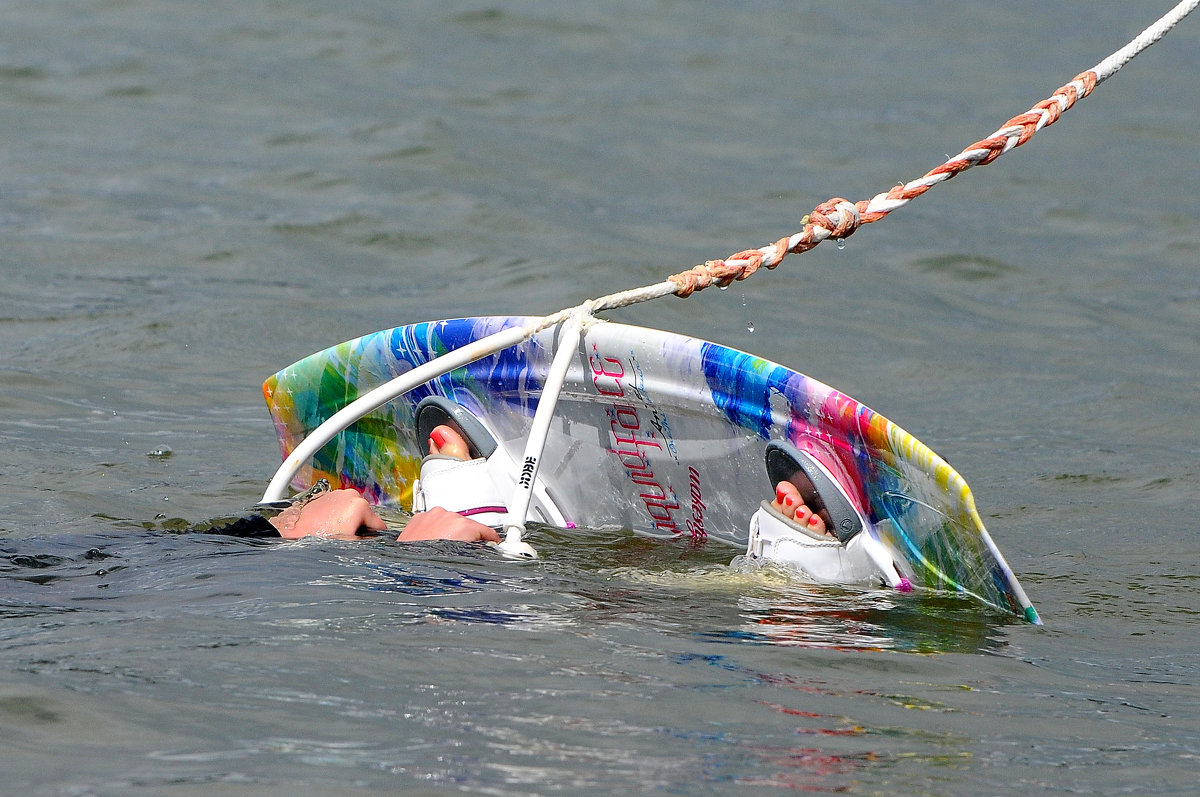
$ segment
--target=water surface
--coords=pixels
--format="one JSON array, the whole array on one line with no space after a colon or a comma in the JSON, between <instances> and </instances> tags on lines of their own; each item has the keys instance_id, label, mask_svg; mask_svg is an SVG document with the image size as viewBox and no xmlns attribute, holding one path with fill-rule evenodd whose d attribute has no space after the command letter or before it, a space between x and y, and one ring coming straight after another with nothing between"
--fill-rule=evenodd
<instances>
[{"instance_id":1,"label":"water surface","mask_svg":"<svg viewBox=\"0 0 1200 797\"><path fill-rule=\"evenodd\" d=\"M833 195L862 199L920 175L1125 44L1167 3L692 3L174 2L10 2L0 31L0 636L0 720L7 789L28 794L725 793L793 789L863 794L1190 793L1200 768L1197 537L1200 357L1198 21L1188 21L1020 150L938 188L887 219L728 289L626 309L612 317L710 338L796 367L868 403L947 457L973 486L986 523L1047 622L1037 629L957 599L824 590L728 567L728 552L604 535L586 541L545 529L534 536L544 559L532 566L449 545L250 542L168 531L253 503L279 459L258 386L266 376L311 352L363 333L418 320L485 313L541 314L794 233L806 212Z\"/></svg>"}]
</instances>

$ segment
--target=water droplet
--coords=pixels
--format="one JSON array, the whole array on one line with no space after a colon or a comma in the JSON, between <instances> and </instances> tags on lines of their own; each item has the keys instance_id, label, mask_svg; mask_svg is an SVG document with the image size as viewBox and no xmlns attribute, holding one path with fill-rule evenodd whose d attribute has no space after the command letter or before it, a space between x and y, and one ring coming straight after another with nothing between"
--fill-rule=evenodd
<instances>
[{"instance_id":1,"label":"water droplet","mask_svg":"<svg viewBox=\"0 0 1200 797\"><path fill-rule=\"evenodd\" d=\"M837 249L840 250L844 250L845 246L845 239L840 237L836 239Z\"/></svg>"},{"instance_id":2,"label":"water droplet","mask_svg":"<svg viewBox=\"0 0 1200 797\"><path fill-rule=\"evenodd\" d=\"M720 291L724 291L728 290L729 286L730 285L719 285L719 289Z\"/></svg>"}]
</instances>

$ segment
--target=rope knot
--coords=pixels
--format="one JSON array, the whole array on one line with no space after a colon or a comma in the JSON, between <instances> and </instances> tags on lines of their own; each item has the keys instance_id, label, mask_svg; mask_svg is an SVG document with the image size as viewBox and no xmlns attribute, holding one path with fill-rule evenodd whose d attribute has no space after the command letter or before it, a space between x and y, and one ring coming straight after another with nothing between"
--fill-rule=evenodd
<instances>
[{"instance_id":1,"label":"rope knot","mask_svg":"<svg viewBox=\"0 0 1200 797\"><path fill-rule=\"evenodd\" d=\"M939 184L974 166L988 164L1009 150L1026 142L1035 132L1053 123L1078 100L1089 95L1098 84L1113 74L1136 55L1157 41L1200 4L1200 0L1184 0L1122 49L1114 53L1091 70L1082 73L1025 113L1013 118L989 138L976 142L920 178L899 185L870 199L855 203L838 196L819 205L801 221L802 230L759 249L743 250L723 260L712 260L667 278L675 287L676 296L685 297L714 283L724 286L747 277L760 267L774 269L787 255L806 252L831 237L840 240L849 237L863 224L877 221Z\"/></svg>"},{"instance_id":2,"label":"rope knot","mask_svg":"<svg viewBox=\"0 0 1200 797\"><path fill-rule=\"evenodd\" d=\"M856 231L861 224L861 220L858 208L855 204L844 198L835 197L817 206L809 216L809 223L826 231L828 237L843 239L848 237Z\"/></svg>"}]
</instances>

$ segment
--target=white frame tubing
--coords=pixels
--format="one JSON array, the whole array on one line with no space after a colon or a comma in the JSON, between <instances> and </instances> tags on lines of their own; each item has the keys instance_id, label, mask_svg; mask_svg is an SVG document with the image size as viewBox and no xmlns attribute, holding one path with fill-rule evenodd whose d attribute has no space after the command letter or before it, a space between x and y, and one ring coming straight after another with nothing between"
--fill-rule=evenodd
<instances>
[{"instance_id":1,"label":"white frame tubing","mask_svg":"<svg viewBox=\"0 0 1200 797\"><path fill-rule=\"evenodd\" d=\"M528 327L512 327L472 342L418 366L361 396L331 416L306 437L286 458L270 482L261 500L265 503L282 500L291 481L303 466L310 461L321 448L348 427L372 411L414 388L453 370L493 353L517 344L538 332L538 325Z\"/></svg>"},{"instance_id":2,"label":"white frame tubing","mask_svg":"<svg viewBox=\"0 0 1200 797\"><path fill-rule=\"evenodd\" d=\"M558 399L568 370L576 352L585 320L590 315L582 305L561 327L554 356L546 377L520 463L520 473L511 499L504 529L505 537L498 547L502 552L518 556L536 558L536 552L521 539L544 448Z\"/></svg>"},{"instance_id":3,"label":"white frame tubing","mask_svg":"<svg viewBox=\"0 0 1200 797\"><path fill-rule=\"evenodd\" d=\"M311 460L320 449L345 429L375 409L422 384L491 354L522 342L546 327L559 323L577 313L590 317L596 310L617 308L639 303L673 293L678 286L667 280L658 283L614 293L544 317L526 326L509 328L472 342L418 366L363 395L334 414L314 430L289 454L268 484L261 501L267 503L282 500L292 480L302 467Z\"/></svg>"}]
</instances>

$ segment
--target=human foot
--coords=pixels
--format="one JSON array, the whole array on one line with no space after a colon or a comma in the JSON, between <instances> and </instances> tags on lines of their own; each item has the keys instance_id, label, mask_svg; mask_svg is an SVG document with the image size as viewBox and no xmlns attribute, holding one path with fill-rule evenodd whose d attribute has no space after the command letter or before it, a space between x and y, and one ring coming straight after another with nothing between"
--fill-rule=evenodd
<instances>
[{"instance_id":1,"label":"human foot","mask_svg":"<svg viewBox=\"0 0 1200 797\"><path fill-rule=\"evenodd\" d=\"M458 459L466 460L470 458L469 445L463 436L449 425L437 425L429 434L429 452L433 454L448 456Z\"/></svg>"},{"instance_id":2,"label":"human foot","mask_svg":"<svg viewBox=\"0 0 1200 797\"><path fill-rule=\"evenodd\" d=\"M831 534L844 544L861 531L865 524L865 517L851 496L849 476L830 453L826 458L828 463L822 463L817 455L821 453L814 442L803 449L787 441L773 441L767 445L766 462L768 477L777 490L778 510L790 521L797 516L802 529L823 535ZM821 531L816 532L810 519L813 515L820 519ZM778 492L781 484L787 484L782 493ZM835 470L841 474L841 479L834 475Z\"/></svg>"},{"instance_id":3,"label":"human foot","mask_svg":"<svg viewBox=\"0 0 1200 797\"><path fill-rule=\"evenodd\" d=\"M831 456L826 465L818 459L814 444L807 444L805 449L787 441L771 441L767 446L765 457L769 482L777 488L774 501L764 504L751 518L746 555L750 560L762 559L793 567L817 582L845 584L883 584L902 590L911 589L911 584L899 571L888 548L872 533L861 533L869 522L852 497L849 476Z\"/></svg>"},{"instance_id":4,"label":"human foot","mask_svg":"<svg viewBox=\"0 0 1200 797\"><path fill-rule=\"evenodd\" d=\"M798 486L788 481L781 481L776 486L776 497L770 506L786 518L816 534L833 536L829 530L831 522L828 518L828 513L819 495L813 489L807 501Z\"/></svg>"}]
</instances>

